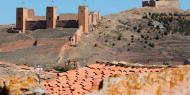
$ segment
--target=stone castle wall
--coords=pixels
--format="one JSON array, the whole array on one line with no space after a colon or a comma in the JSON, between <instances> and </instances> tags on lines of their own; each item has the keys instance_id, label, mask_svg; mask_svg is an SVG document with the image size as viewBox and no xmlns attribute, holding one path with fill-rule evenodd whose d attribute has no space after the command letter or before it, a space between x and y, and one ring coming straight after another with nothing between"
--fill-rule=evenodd
<instances>
[{"instance_id":1,"label":"stone castle wall","mask_svg":"<svg viewBox=\"0 0 190 95\"><path fill-rule=\"evenodd\" d=\"M28 18L34 18L35 16L35 14L34 9L28 9Z\"/></svg>"},{"instance_id":2,"label":"stone castle wall","mask_svg":"<svg viewBox=\"0 0 190 95\"><path fill-rule=\"evenodd\" d=\"M57 27L71 28L77 28L78 26L78 21L76 20L58 20L56 26Z\"/></svg>"},{"instance_id":3,"label":"stone castle wall","mask_svg":"<svg viewBox=\"0 0 190 95\"><path fill-rule=\"evenodd\" d=\"M151 7L155 7L155 1L153 0L149 0L151 1L142 1L142 6L144 7L148 7L146 6Z\"/></svg>"},{"instance_id":4,"label":"stone castle wall","mask_svg":"<svg viewBox=\"0 0 190 95\"><path fill-rule=\"evenodd\" d=\"M83 30L84 32L88 32L89 30L89 25L93 23L93 24L97 24L97 22L101 17L99 12L96 12L96 14L92 13L94 14L89 13L88 7L86 6L80 6L79 9L79 13L77 14L65 14L57 15L56 10L58 8L54 7L47 7L46 12L46 16L36 16L34 10L32 9L21 8L17 8L17 11L16 28L22 31L23 32L25 32L25 30L45 29L46 28L53 28L53 29L57 27L70 28L77 28L81 25L83 26ZM90 19L90 16L94 18L92 19Z\"/></svg>"},{"instance_id":5,"label":"stone castle wall","mask_svg":"<svg viewBox=\"0 0 190 95\"><path fill-rule=\"evenodd\" d=\"M41 29L45 29L46 27L46 21L44 20L40 20L42 21L26 21L26 30L30 30Z\"/></svg>"},{"instance_id":6,"label":"stone castle wall","mask_svg":"<svg viewBox=\"0 0 190 95\"><path fill-rule=\"evenodd\" d=\"M154 5L158 8L164 8L162 7L169 8L174 8L179 9L180 7L179 1L178 0L174 0L172 1L156 1L156 5Z\"/></svg>"},{"instance_id":7,"label":"stone castle wall","mask_svg":"<svg viewBox=\"0 0 190 95\"><path fill-rule=\"evenodd\" d=\"M142 6L145 7L150 7L163 8L174 8L179 9L180 7L180 5L179 0L156 0L158 1L154 0L151 0L147 1L142 1Z\"/></svg>"}]
</instances>

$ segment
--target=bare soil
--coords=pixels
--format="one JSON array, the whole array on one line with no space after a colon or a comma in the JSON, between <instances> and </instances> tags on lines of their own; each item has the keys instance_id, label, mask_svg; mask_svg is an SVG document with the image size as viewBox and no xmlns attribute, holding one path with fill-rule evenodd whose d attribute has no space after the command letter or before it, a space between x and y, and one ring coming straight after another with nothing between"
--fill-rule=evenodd
<instances>
[{"instance_id":1,"label":"bare soil","mask_svg":"<svg viewBox=\"0 0 190 95\"><path fill-rule=\"evenodd\" d=\"M25 34L19 33L9 33L7 32L5 27L1 27L0 32L0 60L13 63L16 64L24 64L30 66L36 67L40 66L46 68L50 68L57 65L57 62L59 54L61 48L64 43L69 41L69 37L71 37L74 33L77 30L73 28L66 28L68 29L62 28L58 28L53 30L51 29L43 29L39 30L29 31ZM34 42L37 41L37 43Z\"/></svg>"}]
</instances>

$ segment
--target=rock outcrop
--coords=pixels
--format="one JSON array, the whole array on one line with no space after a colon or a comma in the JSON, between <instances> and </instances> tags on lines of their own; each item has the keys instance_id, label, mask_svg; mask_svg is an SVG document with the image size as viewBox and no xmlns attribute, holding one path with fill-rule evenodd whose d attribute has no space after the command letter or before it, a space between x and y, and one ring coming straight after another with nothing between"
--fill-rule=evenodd
<instances>
[{"instance_id":1,"label":"rock outcrop","mask_svg":"<svg viewBox=\"0 0 190 95\"><path fill-rule=\"evenodd\" d=\"M190 67L188 66L180 66L172 68L167 68L161 72L153 72L145 73L133 74L126 76L121 76L111 77L104 80L103 85L103 89L98 92L95 92L88 95L189 95L190 88L189 83L190 85Z\"/></svg>"},{"instance_id":2,"label":"rock outcrop","mask_svg":"<svg viewBox=\"0 0 190 95\"><path fill-rule=\"evenodd\" d=\"M42 89L44 88L40 86L40 82L39 77L36 73L31 71L29 67L24 69L24 66L18 66L11 64L3 62L0 62L0 95L33 95L33 94L37 95L41 95L45 93L45 90Z\"/></svg>"},{"instance_id":3,"label":"rock outcrop","mask_svg":"<svg viewBox=\"0 0 190 95\"><path fill-rule=\"evenodd\" d=\"M39 81L36 75L30 74L24 75L24 74L22 75L15 75L7 77L1 78L0 81L1 85L0 86L0 94L3 95L19 95L28 94L26 95L36 94L43 95L41 94L45 93L45 89L44 91L40 86Z\"/></svg>"}]
</instances>

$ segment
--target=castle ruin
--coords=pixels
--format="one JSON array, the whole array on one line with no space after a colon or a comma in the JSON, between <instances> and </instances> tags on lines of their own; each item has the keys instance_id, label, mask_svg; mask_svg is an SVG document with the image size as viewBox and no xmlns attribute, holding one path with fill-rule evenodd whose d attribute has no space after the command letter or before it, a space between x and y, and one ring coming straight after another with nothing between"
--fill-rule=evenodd
<instances>
[{"instance_id":1,"label":"castle ruin","mask_svg":"<svg viewBox=\"0 0 190 95\"><path fill-rule=\"evenodd\" d=\"M142 6L145 7L150 7L163 8L174 8L179 9L180 7L180 5L179 0L145 0L143 1L142 2Z\"/></svg>"},{"instance_id":2,"label":"castle ruin","mask_svg":"<svg viewBox=\"0 0 190 95\"><path fill-rule=\"evenodd\" d=\"M36 16L34 10L35 9L21 8L17 8L16 15L16 27L17 29L23 31L21 32L26 32L26 30L44 29L48 28L53 29L57 27L70 28L77 28L82 27L82 31L86 33L89 31L89 26L92 25L96 25L97 23L101 18L100 13L98 12L89 12L88 6L79 6L78 9L78 14L62 14L58 15L56 11L57 11L57 7L51 6L50 6L46 8L46 16Z\"/></svg>"}]
</instances>

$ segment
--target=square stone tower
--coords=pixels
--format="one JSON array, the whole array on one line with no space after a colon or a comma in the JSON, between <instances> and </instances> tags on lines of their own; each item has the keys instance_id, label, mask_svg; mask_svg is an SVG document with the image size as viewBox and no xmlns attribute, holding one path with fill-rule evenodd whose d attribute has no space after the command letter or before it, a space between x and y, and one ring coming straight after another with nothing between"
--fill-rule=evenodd
<instances>
[{"instance_id":1,"label":"square stone tower","mask_svg":"<svg viewBox=\"0 0 190 95\"><path fill-rule=\"evenodd\" d=\"M101 14L102 13L98 12L98 20L101 20Z\"/></svg>"},{"instance_id":2,"label":"square stone tower","mask_svg":"<svg viewBox=\"0 0 190 95\"><path fill-rule=\"evenodd\" d=\"M93 24L92 23L92 14L89 14L89 25Z\"/></svg>"},{"instance_id":3,"label":"square stone tower","mask_svg":"<svg viewBox=\"0 0 190 95\"><path fill-rule=\"evenodd\" d=\"M28 18L33 18L31 19L35 18L35 14L34 9L28 9Z\"/></svg>"},{"instance_id":4,"label":"square stone tower","mask_svg":"<svg viewBox=\"0 0 190 95\"><path fill-rule=\"evenodd\" d=\"M25 32L26 28L26 23L28 16L28 10L25 8L17 8L16 13L16 28L22 31L23 32Z\"/></svg>"},{"instance_id":5,"label":"square stone tower","mask_svg":"<svg viewBox=\"0 0 190 95\"><path fill-rule=\"evenodd\" d=\"M57 8L52 6L51 7L47 7L46 10L46 27L48 28L52 28L52 29L56 28L57 15L56 12Z\"/></svg>"},{"instance_id":6,"label":"square stone tower","mask_svg":"<svg viewBox=\"0 0 190 95\"><path fill-rule=\"evenodd\" d=\"M78 9L79 12L78 13L79 27L82 26L83 27L83 31L84 33L88 33L89 31L89 10L87 6L79 6L79 11Z\"/></svg>"},{"instance_id":7,"label":"square stone tower","mask_svg":"<svg viewBox=\"0 0 190 95\"><path fill-rule=\"evenodd\" d=\"M92 23L93 25L97 25L99 20L99 12L95 11L93 11L92 13L91 11L92 17Z\"/></svg>"}]
</instances>

